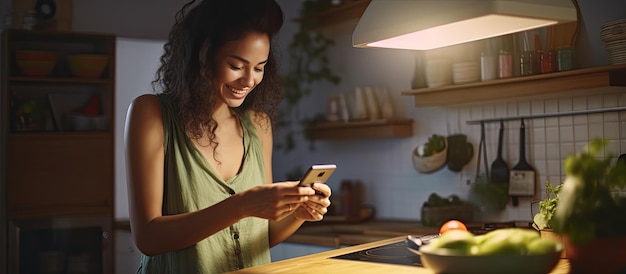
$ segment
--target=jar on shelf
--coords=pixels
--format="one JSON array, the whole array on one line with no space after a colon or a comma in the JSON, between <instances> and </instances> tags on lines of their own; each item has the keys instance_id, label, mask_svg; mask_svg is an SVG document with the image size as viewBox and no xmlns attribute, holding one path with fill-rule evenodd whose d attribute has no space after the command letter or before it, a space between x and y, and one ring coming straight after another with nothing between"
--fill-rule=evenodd
<instances>
[{"instance_id":1,"label":"jar on shelf","mask_svg":"<svg viewBox=\"0 0 626 274\"><path fill-rule=\"evenodd\" d=\"M513 57L511 53L507 51L503 50L501 50L499 56L499 62L498 77L501 78L508 78L513 76Z\"/></svg>"},{"instance_id":2,"label":"jar on shelf","mask_svg":"<svg viewBox=\"0 0 626 274\"><path fill-rule=\"evenodd\" d=\"M31 30L35 29L38 22L36 14L34 10L28 10L22 19L22 25L23 29L30 30Z\"/></svg>"}]
</instances>

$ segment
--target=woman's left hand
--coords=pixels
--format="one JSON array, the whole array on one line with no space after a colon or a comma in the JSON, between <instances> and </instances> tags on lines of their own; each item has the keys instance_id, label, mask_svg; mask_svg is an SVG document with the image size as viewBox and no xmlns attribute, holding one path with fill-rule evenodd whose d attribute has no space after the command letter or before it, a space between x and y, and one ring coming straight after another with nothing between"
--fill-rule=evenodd
<instances>
[{"instance_id":1,"label":"woman's left hand","mask_svg":"<svg viewBox=\"0 0 626 274\"><path fill-rule=\"evenodd\" d=\"M308 201L300 204L295 210L295 217L302 220L309 221L320 221L323 219L323 215L326 214L331 203L330 201L331 191L330 187L326 184L314 183L311 187L315 190L317 194L309 197Z\"/></svg>"}]
</instances>

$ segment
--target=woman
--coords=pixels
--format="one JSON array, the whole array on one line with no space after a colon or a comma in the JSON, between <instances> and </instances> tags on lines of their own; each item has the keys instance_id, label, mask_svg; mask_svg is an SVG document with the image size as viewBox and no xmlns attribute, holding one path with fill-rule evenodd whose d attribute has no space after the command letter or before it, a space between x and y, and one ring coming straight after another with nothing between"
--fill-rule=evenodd
<instances>
[{"instance_id":1,"label":"woman","mask_svg":"<svg viewBox=\"0 0 626 274\"><path fill-rule=\"evenodd\" d=\"M178 12L153 83L161 93L141 95L129 106L125 132L131 229L136 245L143 252L139 273L220 273L270 262L269 248L286 239L305 221L319 221L327 211L331 189L325 184L315 184L310 187L297 187L298 182L272 183L272 118L280 101L276 59L269 43L283 24L283 10L272 0L206 0L199 3L190 2Z\"/></svg>"}]
</instances>

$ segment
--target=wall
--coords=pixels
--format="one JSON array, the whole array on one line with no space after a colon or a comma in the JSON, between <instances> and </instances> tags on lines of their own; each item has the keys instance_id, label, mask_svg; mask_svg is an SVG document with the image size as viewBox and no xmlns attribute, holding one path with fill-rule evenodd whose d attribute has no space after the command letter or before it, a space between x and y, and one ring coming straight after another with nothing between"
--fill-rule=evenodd
<instances>
[{"instance_id":1,"label":"wall","mask_svg":"<svg viewBox=\"0 0 626 274\"><path fill-rule=\"evenodd\" d=\"M353 91L355 86L385 86L391 90L400 115L415 119L415 135L409 138L378 140L314 141L315 150L309 150L307 141L300 140L297 149L289 153L274 152L274 176L276 181L286 179L286 174L295 167L303 168L314 163L332 162L338 164L338 169L329 183L338 198L340 179L362 180L367 188L366 201L376 206L378 218L419 220L421 205L433 191L443 196L456 194L465 199L475 175L476 157L469 163L461 173L455 173L445 169L429 175L419 174L412 168L410 155L413 148L424 142L434 133L445 135L461 132L467 134L476 149L479 141L479 126L467 125L465 121L486 118L533 114L616 106L626 106L626 97L622 94L603 95L603 90L595 91L591 96L567 97L551 100L528 100L449 107L437 107L417 108L413 106L413 98L400 96L400 91L409 90L414 70L414 54L408 51L380 49L356 49L351 46L351 32L356 22L346 22L323 31L335 40L336 44L329 54L332 67L342 76L342 82L337 86L321 83L315 86L315 94L300 105L300 113L324 113L327 96ZM532 218L530 202L542 198L544 182L549 179L555 185L563 180L562 159L567 155L581 148L590 137L603 137L611 140L609 151L616 155L626 151L625 113L612 113L582 116L542 119L527 121L527 142L530 146L527 158L538 171L537 197L520 199L520 207L509 206L499 214L491 215L482 218L495 221L516 220L528 220ZM581 67L608 65L608 58L598 34L601 25L612 20L626 17L626 1L604 1L602 6L590 0L581 1L580 5L583 10L582 27L579 37L578 50ZM511 167L518 161L519 121L506 123L506 141L505 158ZM495 158L498 124L487 124L487 152L489 165ZM297 17L298 3L290 0L281 0L289 18ZM295 29L289 27L283 30L283 38L287 39ZM281 142L278 134L274 142Z\"/></svg>"}]
</instances>

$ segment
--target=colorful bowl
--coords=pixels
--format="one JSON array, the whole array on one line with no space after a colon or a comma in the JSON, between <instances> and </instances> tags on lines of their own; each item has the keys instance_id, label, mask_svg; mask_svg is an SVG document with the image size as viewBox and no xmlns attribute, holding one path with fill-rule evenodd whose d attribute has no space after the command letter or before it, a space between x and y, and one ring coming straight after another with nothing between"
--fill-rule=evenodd
<instances>
[{"instance_id":1,"label":"colorful bowl","mask_svg":"<svg viewBox=\"0 0 626 274\"><path fill-rule=\"evenodd\" d=\"M57 53L52 51L30 50L16 50L15 53L16 60L40 61L52 61L56 62L58 57Z\"/></svg>"},{"instance_id":2,"label":"colorful bowl","mask_svg":"<svg viewBox=\"0 0 626 274\"><path fill-rule=\"evenodd\" d=\"M68 56L68 61L70 70L74 76L82 78L100 78L108 64L109 60L109 56L105 55L91 54L76 54Z\"/></svg>"},{"instance_id":3,"label":"colorful bowl","mask_svg":"<svg viewBox=\"0 0 626 274\"><path fill-rule=\"evenodd\" d=\"M15 58L17 66L21 74L27 76L47 76L51 75L56 65L58 56L56 52L48 51L26 50L17 50L15 53Z\"/></svg>"},{"instance_id":4,"label":"colorful bowl","mask_svg":"<svg viewBox=\"0 0 626 274\"><path fill-rule=\"evenodd\" d=\"M26 76L47 76L51 75L56 63L55 61L40 61L20 60L16 60L17 65L21 73Z\"/></svg>"}]
</instances>

